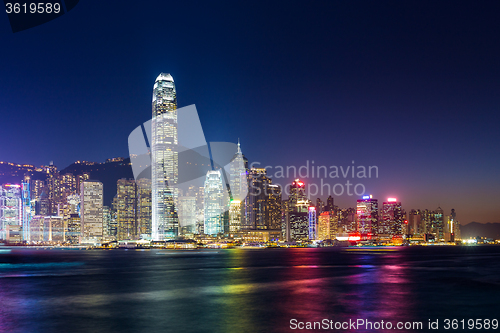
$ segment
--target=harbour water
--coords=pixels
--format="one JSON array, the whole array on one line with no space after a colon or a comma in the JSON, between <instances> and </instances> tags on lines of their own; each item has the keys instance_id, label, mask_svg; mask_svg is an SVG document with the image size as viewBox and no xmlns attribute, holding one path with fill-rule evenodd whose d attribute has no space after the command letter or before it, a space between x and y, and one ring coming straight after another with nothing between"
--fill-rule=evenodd
<instances>
[{"instance_id":1,"label":"harbour water","mask_svg":"<svg viewBox=\"0 0 500 333\"><path fill-rule=\"evenodd\" d=\"M432 246L428 247L320 248L196 250L188 251L164 250L76 250L0 248L0 332L278 332L312 331L298 328L311 322L343 323L360 319L374 323L423 322L423 328L398 329L340 328L337 332L387 332L472 331L466 328L445 329L445 320L500 319L500 246L473 246L469 247ZM429 330L429 321L438 323L438 330ZM329 331L316 326L317 331Z\"/></svg>"}]
</instances>

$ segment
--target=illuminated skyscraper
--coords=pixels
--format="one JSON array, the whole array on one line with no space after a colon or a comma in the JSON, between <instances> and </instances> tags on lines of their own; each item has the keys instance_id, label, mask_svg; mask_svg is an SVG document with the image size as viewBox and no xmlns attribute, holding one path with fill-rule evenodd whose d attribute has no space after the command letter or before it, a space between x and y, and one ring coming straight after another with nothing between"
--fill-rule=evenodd
<instances>
[{"instance_id":1,"label":"illuminated skyscraper","mask_svg":"<svg viewBox=\"0 0 500 333\"><path fill-rule=\"evenodd\" d=\"M339 232L344 233L354 232L357 231L356 210L355 208L348 208L344 209L339 209L337 210L338 220L338 226L340 230Z\"/></svg>"},{"instance_id":2,"label":"illuminated skyscraper","mask_svg":"<svg viewBox=\"0 0 500 333\"><path fill-rule=\"evenodd\" d=\"M230 204L229 213L229 233L232 234L240 232L241 226L241 201L239 200L232 200Z\"/></svg>"},{"instance_id":3,"label":"illuminated skyscraper","mask_svg":"<svg viewBox=\"0 0 500 333\"><path fill-rule=\"evenodd\" d=\"M317 231L319 240L335 239L338 228L338 216L332 211L324 211L318 218L318 227Z\"/></svg>"},{"instance_id":4,"label":"illuminated skyscraper","mask_svg":"<svg viewBox=\"0 0 500 333\"><path fill-rule=\"evenodd\" d=\"M196 196L180 196L179 199L178 208L179 226L180 234L184 235L197 233L196 230Z\"/></svg>"},{"instance_id":5,"label":"illuminated skyscraper","mask_svg":"<svg viewBox=\"0 0 500 333\"><path fill-rule=\"evenodd\" d=\"M151 144L152 162L152 240L161 240L175 238L178 234L178 218L175 206L178 195L178 144L177 121L177 108L176 91L173 78L170 74L161 73L157 78L154 85L152 105L152 140Z\"/></svg>"},{"instance_id":6,"label":"illuminated skyscraper","mask_svg":"<svg viewBox=\"0 0 500 333\"><path fill-rule=\"evenodd\" d=\"M223 184L222 174L220 170L215 171L208 171L206 176L204 188L204 233L208 235L215 235L224 232L224 226L225 198L224 193L225 187Z\"/></svg>"},{"instance_id":7,"label":"illuminated skyscraper","mask_svg":"<svg viewBox=\"0 0 500 333\"><path fill-rule=\"evenodd\" d=\"M281 229L282 211L282 206L281 208L282 201L282 197L281 188L279 185L269 184L266 189L268 207L267 212L269 229L276 230Z\"/></svg>"},{"instance_id":8,"label":"illuminated skyscraper","mask_svg":"<svg viewBox=\"0 0 500 333\"><path fill-rule=\"evenodd\" d=\"M409 213L409 218L408 216L409 224L409 234L415 235L419 235L424 234L424 229L421 222L422 218L422 212L419 210L412 209Z\"/></svg>"},{"instance_id":9,"label":"illuminated skyscraper","mask_svg":"<svg viewBox=\"0 0 500 333\"><path fill-rule=\"evenodd\" d=\"M287 242L291 241L290 221L288 204L289 204L288 200L282 200L281 205L281 239Z\"/></svg>"},{"instance_id":10,"label":"illuminated skyscraper","mask_svg":"<svg viewBox=\"0 0 500 333\"><path fill-rule=\"evenodd\" d=\"M377 234L378 216L378 199L373 199L371 195L368 196L365 196L361 199L357 200L357 207L356 212L357 224L358 232L362 234L370 234L368 233Z\"/></svg>"},{"instance_id":11,"label":"illuminated skyscraper","mask_svg":"<svg viewBox=\"0 0 500 333\"><path fill-rule=\"evenodd\" d=\"M248 179L249 181L248 194L245 199L245 209L242 224L242 229L247 230L264 229L268 229L267 211L268 207L267 192L267 187L271 182L270 178L267 177L266 169L262 168L251 168L249 172Z\"/></svg>"},{"instance_id":12,"label":"illuminated skyscraper","mask_svg":"<svg viewBox=\"0 0 500 333\"><path fill-rule=\"evenodd\" d=\"M429 224L426 232L434 235L436 240L440 240L444 239L444 212L440 206L436 210L430 213L430 217Z\"/></svg>"},{"instance_id":13,"label":"illuminated skyscraper","mask_svg":"<svg viewBox=\"0 0 500 333\"><path fill-rule=\"evenodd\" d=\"M310 202L306 195L305 187L305 183L299 179L295 179L290 188L290 192L288 201L289 207L290 212L308 212L308 207L310 206Z\"/></svg>"},{"instance_id":14,"label":"illuminated skyscraper","mask_svg":"<svg viewBox=\"0 0 500 333\"><path fill-rule=\"evenodd\" d=\"M22 236L23 240L28 241L29 239L29 223L31 219L32 215L32 210L30 192L31 194L30 187L30 181L29 177L24 179L26 180L22 184Z\"/></svg>"},{"instance_id":15,"label":"illuminated skyscraper","mask_svg":"<svg viewBox=\"0 0 500 333\"><path fill-rule=\"evenodd\" d=\"M117 240L136 239L137 237L137 197L136 184L133 179L119 179L117 182L117 192L114 209L117 211Z\"/></svg>"},{"instance_id":16,"label":"illuminated skyscraper","mask_svg":"<svg viewBox=\"0 0 500 333\"><path fill-rule=\"evenodd\" d=\"M242 230L267 230L269 229L276 230L281 229L281 188L277 185L272 184L272 180L268 178L266 169L262 168L251 168L248 173L248 179L249 183L248 190L248 195L245 197L244 202L242 221Z\"/></svg>"},{"instance_id":17,"label":"illuminated skyscraper","mask_svg":"<svg viewBox=\"0 0 500 333\"><path fill-rule=\"evenodd\" d=\"M149 179L141 178L136 181L137 195L137 236L148 235L148 238L151 234L152 213L152 209L151 180Z\"/></svg>"},{"instance_id":18,"label":"illuminated skyscraper","mask_svg":"<svg viewBox=\"0 0 500 333\"><path fill-rule=\"evenodd\" d=\"M455 209L452 209L449 217L450 223L450 233L452 234L455 241L457 240L461 240L460 222L457 220L456 215Z\"/></svg>"},{"instance_id":19,"label":"illuminated skyscraper","mask_svg":"<svg viewBox=\"0 0 500 333\"><path fill-rule=\"evenodd\" d=\"M289 226L290 234L290 241L305 241L309 240L309 216L308 212L297 212L289 212L288 216L289 220L288 222Z\"/></svg>"},{"instance_id":20,"label":"illuminated skyscraper","mask_svg":"<svg viewBox=\"0 0 500 333\"><path fill-rule=\"evenodd\" d=\"M103 238L109 239L111 235L110 231L112 218L112 210L111 208L107 206L103 206Z\"/></svg>"},{"instance_id":21,"label":"illuminated skyscraper","mask_svg":"<svg viewBox=\"0 0 500 333\"><path fill-rule=\"evenodd\" d=\"M307 209L309 209L309 213L308 217L309 223L309 238L310 240L314 240L317 239L317 220L316 207L312 206L311 206Z\"/></svg>"},{"instance_id":22,"label":"illuminated skyscraper","mask_svg":"<svg viewBox=\"0 0 500 333\"><path fill-rule=\"evenodd\" d=\"M98 181L87 180L81 183L81 226L82 238L87 239L94 239L101 240L103 233L103 184Z\"/></svg>"},{"instance_id":23,"label":"illuminated skyscraper","mask_svg":"<svg viewBox=\"0 0 500 333\"><path fill-rule=\"evenodd\" d=\"M383 202L382 212L382 216L378 230L378 234L383 234L395 236L396 235L403 235L403 226L404 222L403 213L401 206L401 202L398 202L396 198L388 198L386 202Z\"/></svg>"},{"instance_id":24,"label":"illuminated skyscraper","mask_svg":"<svg viewBox=\"0 0 500 333\"><path fill-rule=\"evenodd\" d=\"M241 201L244 200L248 191L247 175L248 173L248 161L242 153L239 141L238 142L238 148L237 152L232 159L230 163L230 172L229 179L231 194L232 199Z\"/></svg>"},{"instance_id":25,"label":"illuminated skyscraper","mask_svg":"<svg viewBox=\"0 0 500 333\"><path fill-rule=\"evenodd\" d=\"M72 244L79 244L81 237L81 220L79 215L77 214L71 214L69 219L68 222L66 230L66 241L70 242ZM34 239L31 240L34 241Z\"/></svg>"},{"instance_id":26,"label":"illuminated skyscraper","mask_svg":"<svg viewBox=\"0 0 500 333\"><path fill-rule=\"evenodd\" d=\"M309 238L309 214L308 209L310 205L310 202L307 198L305 188L305 183L299 179L295 179L290 188L290 194L288 200L288 214L285 215L287 219L286 223L289 233L286 238L291 241L307 241Z\"/></svg>"},{"instance_id":27,"label":"illuminated skyscraper","mask_svg":"<svg viewBox=\"0 0 500 333\"><path fill-rule=\"evenodd\" d=\"M7 184L0 186L0 239L7 239L7 232L10 226L22 226L22 194L21 185Z\"/></svg>"}]
</instances>

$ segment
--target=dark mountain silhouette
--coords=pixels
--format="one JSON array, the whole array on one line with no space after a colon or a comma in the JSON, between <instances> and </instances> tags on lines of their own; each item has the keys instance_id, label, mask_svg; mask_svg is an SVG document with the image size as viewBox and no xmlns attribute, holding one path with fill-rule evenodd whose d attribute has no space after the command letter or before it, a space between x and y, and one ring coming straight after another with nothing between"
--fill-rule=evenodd
<instances>
[{"instance_id":1,"label":"dark mountain silhouette","mask_svg":"<svg viewBox=\"0 0 500 333\"><path fill-rule=\"evenodd\" d=\"M91 180L97 180L103 183L104 197L104 205L111 206L112 201L117 192L117 180L122 178L133 179L133 174L129 157L121 161L100 163L96 163L92 165L81 163L74 163L60 171L61 176L67 173L71 173L74 175L78 175L89 172Z\"/></svg>"},{"instance_id":2,"label":"dark mountain silhouette","mask_svg":"<svg viewBox=\"0 0 500 333\"><path fill-rule=\"evenodd\" d=\"M495 239L500 239L500 223L484 223L486 224L476 222L472 222L468 224L461 226L461 236L463 239L467 239L471 237L477 237L477 236L490 238Z\"/></svg>"}]
</instances>

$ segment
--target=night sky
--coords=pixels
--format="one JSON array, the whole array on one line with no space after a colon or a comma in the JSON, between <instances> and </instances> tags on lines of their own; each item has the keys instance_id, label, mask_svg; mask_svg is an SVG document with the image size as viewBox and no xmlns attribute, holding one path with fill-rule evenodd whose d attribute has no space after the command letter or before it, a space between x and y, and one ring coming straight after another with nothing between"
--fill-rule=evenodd
<instances>
[{"instance_id":1,"label":"night sky","mask_svg":"<svg viewBox=\"0 0 500 333\"><path fill-rule=\"evenodd\" d=\"M442 207L447 215L454 207L461 222L500 222L500 180L500 2L416 1L306 1L302 2L114 1L82 0L72 11L48 23L16 34L11 32L6 14L0 14L1 61L0 74L0 161L41 165L52 161L61 169L77 160L102 161L112 157L128 156L127 138L130 132L151 117L151 99L154 80L161 71L171 73L175 80L179 107L196 104L207 141L241 141L242 150L251 162L258 161L263 165L302 166L308 160L325 166L376 165L379 169L379 179L348 179L355 183L364 183L367 192L382 201L389 196L398 197L406 210ZM334 199L340 207L354 207L357 197L344 195ZM343 178L326 180L332 184L347 182ZM283 185L293 179L274 179Z\"/></svg>"}]
</instances>

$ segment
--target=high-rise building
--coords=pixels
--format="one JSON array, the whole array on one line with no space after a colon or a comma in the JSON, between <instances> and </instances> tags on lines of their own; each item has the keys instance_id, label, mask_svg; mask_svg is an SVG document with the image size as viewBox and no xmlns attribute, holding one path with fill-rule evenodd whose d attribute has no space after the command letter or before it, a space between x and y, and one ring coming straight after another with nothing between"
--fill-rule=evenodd
<instances>
[{"instance_id":1,"label":"high-rise building","mask_svg":"<svg viewBox=\"0 0 500 333\"><path fill-rule=\"evenodd\" d=\"M22 184L22 239L28 242L29 238L29 224L33 214L31 201L30 180L28 176Z\"/></svg>"},{"instance_id":2,"label":"high-rise building","mask_svg":"<svg viewBox=\"0 0 500 333\"><path fill-rule=\"evenodd\" d=\"M335 239L338 228L338 218L337 214L333 211L324 211L318 218L318 239L321 240L331 239Z\"/></svg>"},{"instance_id":3,"label":"high-rise building","mask_svg":"<svg viewBox=\"0 0 500 333\"><path fill-rule=\"evenodd\" d=\"M81 183L81 230L83 239L94 239L101 240L103 235L103 210L102 212L103 204L103 184L98 181L87 180Z\"/></svg>"},{"instance_id":4,"label":"high-rise building","mask_svg":"<svg viewBox=\"0 0 500 333\"><path fill-rule=\"evenodd\" d=\"M378 199L373 199L372 195L369 195L357 200L357 206L356 210L357 224L358 232L362 234L371 234L376 235L378 226Z\"/></svg>"},{"instance_id":5,"label":"high-rise building","mask_svg":"<svg viewBox=\"0 0 500 333\"><path fill-rule=\"evenodd\" d=\"M60 188L60 192L65 196L70 195L76 192L77 187L76 186L76 178L73 174L69 173L65 174L61 176Z\"/></svg>"},{"instance_id":6,"label":"high-rise building","mask_svg":"<svg viewBox=\"0 0 500 333\"><path fill-rule=\"evenodd\" d=\"M193 185L193 186L190 187L190 195L194 196L196 199L196 226L195 233L200 234L204 234L204 187L197 187Z\"/></svg>"},{"instance_id":7,"label":"high-rise building","mask_svg":"<svg viewBox=\"0 0 500 333\"><path fill-rule=\"evenodd\" d=\"M29 242L33 243L42 242L43 242L44 238L43 230L44 228L44 216L36 215L31 218L29 229L30 227L29 238L30 236Z\"/></svg>"},{"instance_id":8,"label":"high-rise building","mask_svg":"<svg viewBox=\"0 0 500 333\"><path fill-rule=\"evenodd\" d=\"M325 210L327 211L331 211L335 210L334 202L334 198L330 195L327 199Z\"/></svg>"},{"instance_id":9,"label":"high-rise building","mask_svg":"<svg viewBox=\"0 0 500 333\"><path fill-rule=\"evenodd\" d=\"M422 234L426 234L430 233L431 227L431 211L427 209L423 210L419 210L420 214L420 226L421 232Z\"/></svg>"},{"instance_id":10,"label":"high-rise building","mask_svg":"<svg viewBox=\"0 0 500 333\"><path fill-rule=\"evenodd\" d=\"M288 213L289 219L290 241L309 241L309 216L308 212L298 211L300 212L294 211Z\"/></svg>"},{"instance_id":11,"label":"high-rise building","mask_svg":"<svg viewBox=\"0 0 500 333\"><path fill-rule=\"evenodd\" d=\"M319 198L317 198L315 208L316 206L316 212L318 216L323 212L325 211L325 203Z\"/></svg>"},{"instance_id":12,"label":"high-rise building","mask_svg":"<svg viewBox=\"0 0 500 333\"><path fill-rule=\"evenodd\" d=\"M204 233L208 235L216 235L224 232L224 214L226 210L225 207L225 187L223 184L222 174L220 170L216 170L214 171L208 171L206 177L204 187Z\"/></svg>"},{"instance_id":13,"label":"high-rise building","mask_svg":"<svg viewBox=\"0 0 500 333\"><path fill-rule=\"evenodd\" d=\"M76 181L76 188L79 189L81 188L81 184L85 181L90 179L90 174L87 172L85 172L75 177Z\"/></svg>"},{"instance_id":14,"label":"high-rise building","mask_svg":"<svg viewBox=\"0 0 500 333\"><path fill-rule=\"evenodd\" d=\"M48 206L48 211L46 215L52 216L56 216L58 213L58 206L61 201L61 177L58 171L56 166L51 162L48 166L44 166L44 170L46 174L46 182L45 180Z\"/></svg>"},{"instance_id":15,"label":"high-rise building","mask_svg":"<svg viewBox=\"0 0 500 333\"><path fill-rule=\"evenodd\" d=\"M291 242L290 222L288 200L282 200L281 205L281 239L287 242Z\"/></svg>"},{"instance_id":16,"label":"high-rise building","mask_svg":"<svg viewBox=\"0 0 500 333\"><path fill-rule=\"evenodd\" d=\"M353 208L348 208L344 209L339 209L337 210L338 220L338 228L342 230L338 232L344 233L348 233L357 231L356 214L356 210Z\"/></svg>"},{"instance_id":17,"label":"high-rise building","mask_svg":"<svg viewBox=\"0 0 500 333\"><path fill-rule=\"evenodd\" d=\"M119 179L117 182L117 192L114 209L117 211L117 240L122 240L137 239L137 193L135 180L131 179Z\"/></svg>"},{"instance_id":18,"label":"high-rise building","mask_svg":"<svg viewBox=\"0 0 500 333\"><path fill-rule=\"evenodd\" d=\"M281 230L281 187L273 184L271 179L267 177L266 169L260 168L251 168L248 173L248 195L245 197L244 202L241 230Z\"/></svg>"},{"instance_id":19,"label":"high-rise building","mask_svg":"<svg viewBox=\"0 0 500 333\"><path fill-rule=\"evenodd\" d=\"M48 188L44 188L41 193L40 197L37 199L36 208L36 215L47 216L53 215L51 213L51 203L47 189Z\"/></svg>"},{"instance_id":20,"label":"high-rise building","mask_svg":"<svg viewBox=\"0 0 500 333\"><path fill-rule=\"evenodd\" d=\"M430 217L430 219L427 233L433 234L436 240L440 240L444 239L444 212L441 207L438 207L435 211L431 212Z\"/></svg>"},{"instance_id":21,"label":"high-rise building","mask_svg":"<svg viewBox=\"0 0 500 333\"><path fill-rule=\"evenodd\" d=\"M316 208L315 206L311 206L307 209L309 210L308 214L309 226L309 240L313 240L317 239L317 217Z\"/></svg>"},{"instance_id":22,"label":"high-rise building","mask_svg":"<svg viewBox=\"0 0 500 333\"><path fill-rule=\"evenodd\" d=\"M80 216L77 214L71 214L69 219L67 223L66 232L66 241L67 241L72 244L79 244L81 239L81 223Z\"/></svg>"},{"instance_id":23,"label":"high-rise building","mask_svg":"<svg viewBox=\"0 0 500 333\"><path fill-rule=\"evenodd\" d=\"M196 196L180 196L178 200L179 200L178 206L179 228L181 236L182 235L192 234L196 233Z\"/></svg>"},{"instance_id":24,"label":"high-rise building","mask_svg":"<svg viewBox=\"0 0 500 333\"><path fill-rule=\"evenodd\" d=\"M111 231L112 213L112 209L108 206L103 206L103 238L109 239L111 235Z\"/></svg>"},{"instance_id":25,"label":"high-rise building","mask_svg":"<svg viewBox=\"0 0 500 333\"><path fill-rule=\"evenodd\" d=\"M281 230L281 221L282 215L281 211L282 197L281 186L273 184L268 184L266 189L267 199L268 204L267 205L268 225L269 229L276 230Z\"/></svg>"},{"instance_id":26,"label":"high-rise building","mask_svg":"<svg viewBox=\"0 0 500 333\"><path fill-rule=\"evenodd\" d=\"M146 237L151 237L152 221L152 200L151 179L141 178L136 181L137 201L136 200L137 220L137 235L139 236L143 235Z\"/></svg>"},{"instance_id":27,"label":"high-rise building","mask_svg":"<svg viewBox=\"0 0 500 333\"><path fill-rule=\"evenodd\" d=\"M241 210L242 202L243 201L237 200L233 200L230 202L229 213L229 232L230 234L234 234L240 232L241 228L241 216L242 208Z\"/></svg>"},{"instance_id":28,"label":"high-rise building","mask_svg":"<svg viewBox=\"0 0 500 333\"><path fill-rule=\"evenodd\" d=\"M267 188L271 181L267 176L266 168L251 168L248 175L249 186L248 187L248 194L245 198L244 217L243 215L242 228L244 230L269 229L267 217L268 213L268 201Z\"/></svg>"},{"instance_id":29,"label":"high-rise building","mask_svg":"<svg viewBox=\"0 0 500 333\"><path fill-rule=\"evenodd\" d=\"M309 241L309 212L310 202L306 196L305 183L299 179L295 179L292 183L290 188L290 192L288 200L288 212L285 216L289 219L286 222L287 226L285 230L289 230L289 241Z\"/></svg>"},{"instance_id":30,"label":"high-rise building","mask_svg":"<svg viewBox=\"0 0 500 333\"><path fill-rule=\"evenodd\" d=\"M238 141L238 148L236 153L231 160L230 165L229 181L231 192L231 199L236 200L243 201L248 193L248 184L247 180L248 168L248 161L242 153L239 140Z\"/></svg>"},{"instance_id":31,"label":"high-rise building","mask_svg":"<svg viewBox=\"0 0 500 333\"><path fill-rule=\"evenodd\" d=\"M456 215L455 209L453 209L451 210L450 219L451 220L450 227L450 231L453 235L454 240L461 240L461 229L460 222L457 220Z\"/></svg>"},{"instance_id":32,"label":"high-rise building","mask_svg":"<svg viewBox=\"0 0 500 333\"><path fill-rule=\"evenodd\" d=\"M307 198L305 188L305 183L299 179L295 179L292 183L290 189L289 200L288 198L289 203L289 207L290 211L297 212L308 212L308 208L310 205L310 200Z\"/></svg>"},{"instance_id":33,"label":"high-rise building","mask_svg":"<svg viewBox=\"0 0 500 333\"><path fill-rule=\"evenodd\" d=\"M43 224L43 240L47 242L57 243L61 243L65 241L65 232L64 221L62 216L45 216Z\"/></svg>"},{"instance_id":34,"label":"high-rise building","mask_svg":"<svg viewBox=\"0 0 500 333\"><path fill-rule=\"evenodd\" d=\"M403 229L404 221L403 213L400 201L399 203L396 198L388 198L387 201L383 202L382 213L382 217L379 226L378 230L378 234L384 234L393 236L406 234Z\"/></svg>"},{"instance_id":35,"label":"high-rise building","mask_svg":"<svg viewBox=\"0 0 500 333\"><path fill-rule=\"evenodd\" d=\"M7 233L9 226L21 226L23 221L22 206L22 192L21 185L11 184L6 184L0 187L0 239L7 239Z\"/></svg>"},{"instance_id":36,"label":"high-rise building","mask_svg":"<svg viewBox=\"0 0 500 333\"><path fill-rule=\"evenodd\" d=\"M151 145L152 161L152 240L162 240L174 238L178 235L178 220L177 211L175 207L178 195L178 144L177 121L177 106L176 91L174 81L170 74L162 73L156 78L153 91L152 110L152 141Z\"/></svg>"}]
</instances>

